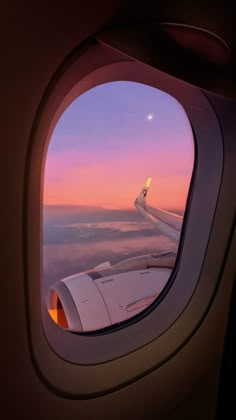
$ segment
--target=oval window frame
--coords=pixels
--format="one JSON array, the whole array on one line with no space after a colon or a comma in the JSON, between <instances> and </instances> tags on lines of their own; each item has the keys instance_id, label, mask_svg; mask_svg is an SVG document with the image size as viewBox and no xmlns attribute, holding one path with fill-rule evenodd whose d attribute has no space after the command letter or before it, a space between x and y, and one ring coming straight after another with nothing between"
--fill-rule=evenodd
<instances>
[{"instance_id":1,"label":"oval window frame","mask_svg":"<svg viewBox=\"0 0 236 420\"><path fill-rule=\"evenodd\" d=\"M220 187L223 165L223 150L220 127L213 109L203 93L197 88L179 80L143 63L135 61L108 47L93 42L89 43L66 60L49 85L37 114L31 136L28 152L25 176L24 225L25 238L24 243L26 291L26 307L28 315L28 331L31 354L38 372L51 387L60 393L79 398L90 397L116 389L136 379L138 365L138 377L158 367L175 354L192 334L197 324L204 314L216 287L217 279L213 276L209 281L207 287L199 277L202 270ZM129 326L105 335L87 336L78 336L63 330L55 325L48 315L40 283L42 264L41 246L42 222L42 168L45 163L45 151L56 122L65 108L81 93L105 81L120 80L116 77L148 84L166 92L175 97L180 103L189 117L196 136L197 148L197 162L193 175L182 233L183 239L176 272L172 274L174 281L168 294L152 312L139 321ZM209 153L215 161L217 171L206 178ZM149 359L145 360L143 349L149 347ZM179 289L183 292L180 300L176 302L176 294ZM203 200L206 188L209 190L208 201ZM199 299L200 291L204 288L204 298ZM198 204L199 200L202 204L200 210Z\"/></svg>"}]
</instances>

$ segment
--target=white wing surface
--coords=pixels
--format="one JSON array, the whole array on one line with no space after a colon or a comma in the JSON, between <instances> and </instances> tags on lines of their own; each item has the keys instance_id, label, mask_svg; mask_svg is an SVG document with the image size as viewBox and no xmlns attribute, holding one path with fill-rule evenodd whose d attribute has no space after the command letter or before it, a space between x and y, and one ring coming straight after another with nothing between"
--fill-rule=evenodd
<instances>
[{"instance_id":1,"label":"white wing surface","mask_svg":"<svg viewBox=\"0 0 236 420\"><path fill-rule=\"evenodd\" d=\"M183 217L179 215L166 211L159 209L155 209L151 207L146 204L146 198L151 182L150 176L146 181L144 186L140 192L134 203L134 205L145 218L154 223L157 228L165 235L176 242L179 242L182 225Z\"/></svg>"}]
</instances>

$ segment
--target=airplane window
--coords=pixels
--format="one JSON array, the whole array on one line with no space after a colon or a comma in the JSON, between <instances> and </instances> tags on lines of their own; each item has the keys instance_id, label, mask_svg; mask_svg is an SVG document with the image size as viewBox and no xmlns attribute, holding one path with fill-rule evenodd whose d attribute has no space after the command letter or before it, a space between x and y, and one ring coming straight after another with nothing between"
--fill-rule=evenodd
<instances>
[{"instance_id":1,"label":"airplane window","mask_svg":"<svg viewBox=\"0 0 236 420\"><path fill-rule=\"evenodd\" d=\"M190 122L183 108L175 98L160 90L140 83L124 81L115 81L96 86L80 96L65 110L54 129L47 153L44 180L43 235L43 284L48 311L54 321L63 328L75 332L91 332L118 325L143 311L157 299L167 284L175 264L188 192L194 163L194 141Z\"/></svg>"}]
</instances>

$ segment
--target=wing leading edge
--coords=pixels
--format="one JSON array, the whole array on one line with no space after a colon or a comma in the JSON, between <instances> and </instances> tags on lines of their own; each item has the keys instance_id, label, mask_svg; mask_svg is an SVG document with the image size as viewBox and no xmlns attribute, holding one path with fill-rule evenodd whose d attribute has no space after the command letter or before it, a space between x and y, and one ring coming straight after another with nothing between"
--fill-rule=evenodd
<instances>
[{"instance_id":1,"label":"wing leading edge","mask_svg":"<svg viewBox=\"0 0 236 420\"><path fill-rule=\"evenodd\" d=\"M154 223L157 228L165 235L175 242L179 242L182 225L183 217L179 215L166 211L159 209L155 209L151 207L146 204L146 198L151 182L151 176L146 181L144 186L135 200L134 205L137 209L145 218Z\"/></svg>"}]
</instances>

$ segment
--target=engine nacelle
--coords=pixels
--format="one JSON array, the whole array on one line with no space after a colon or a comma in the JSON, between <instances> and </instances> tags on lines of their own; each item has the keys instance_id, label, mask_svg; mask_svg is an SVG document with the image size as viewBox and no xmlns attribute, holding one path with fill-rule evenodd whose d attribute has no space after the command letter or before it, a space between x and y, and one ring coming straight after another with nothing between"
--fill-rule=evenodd
<instances>
[{"instance_id":1,"label":"engine nacelle","mask_svg":"<svg viewBox=\"0 0 236 420\"><path fill-rule=\"evenodd\" d=\"M65 278L54 284L49 290L48 305L48 311L55 322L60 326L71 331L78 332L96 331L121 322L132 317L144 309L152 303L163 290L168 281L176 259L176 254L172 252L156 255L146 255L125 260L113 266L100 266L84 273L79 273Z\"/></svg>"}]
</instances>

